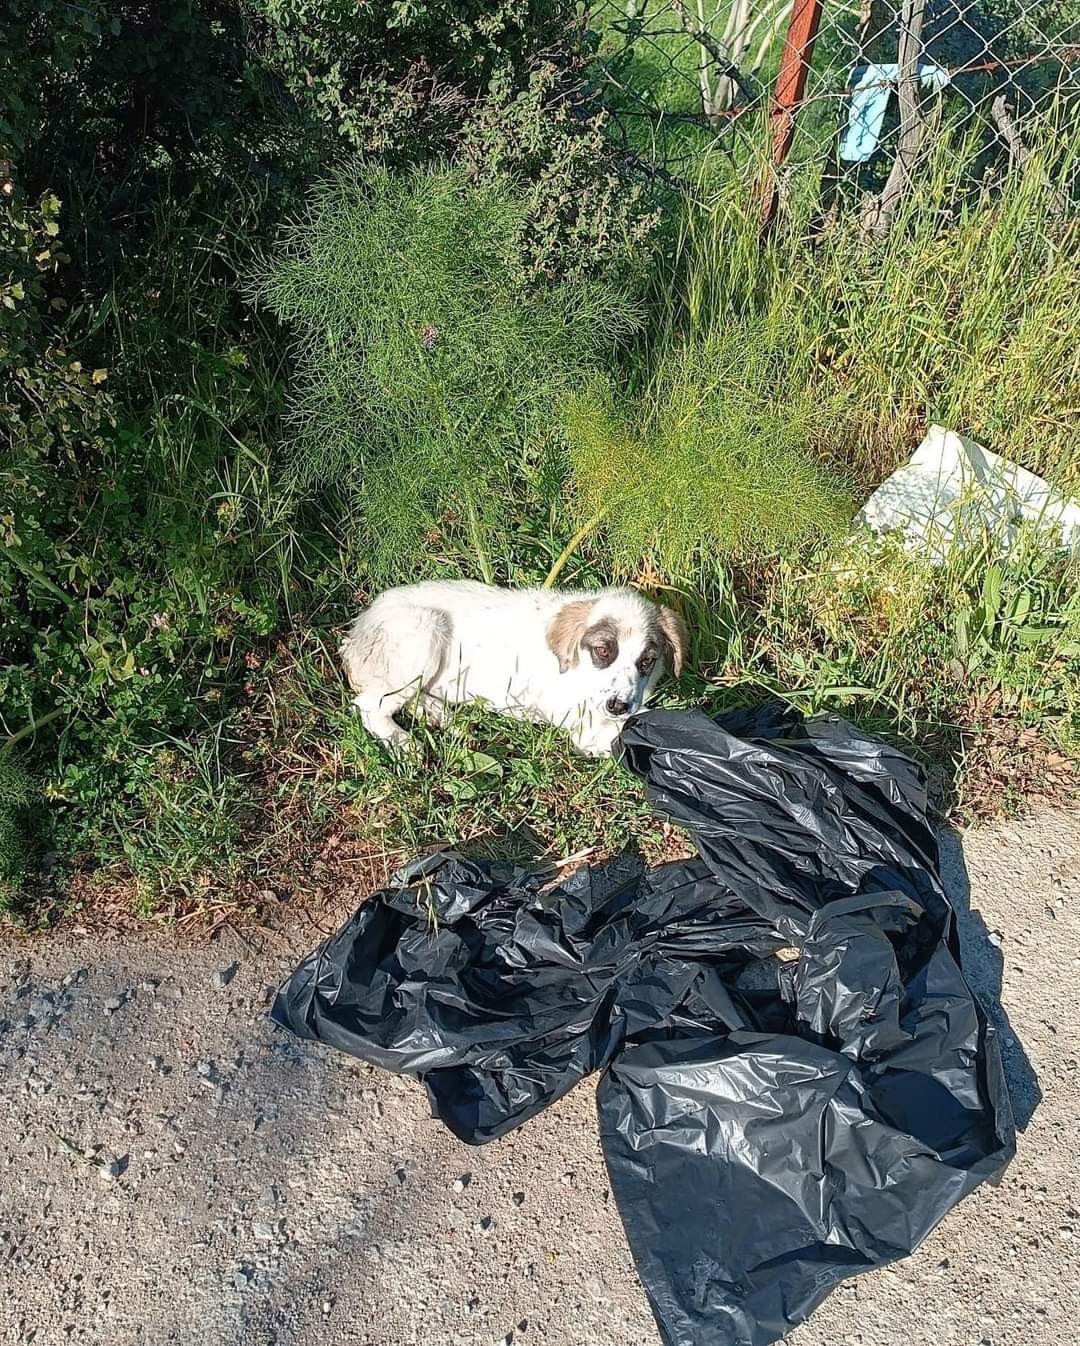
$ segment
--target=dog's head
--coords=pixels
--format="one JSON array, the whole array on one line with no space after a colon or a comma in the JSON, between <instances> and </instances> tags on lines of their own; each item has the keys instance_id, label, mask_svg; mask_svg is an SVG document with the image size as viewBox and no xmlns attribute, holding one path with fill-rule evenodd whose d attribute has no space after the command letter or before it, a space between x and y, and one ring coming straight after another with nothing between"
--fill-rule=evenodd
<instances>
[{"instance_id":1,"label":"dog's head","mask_svg":"<svg viewBox=\"0 0 1080 1346\"><path fill-rule=\"evenodd\" d=\"M684 620L673 609L652 603L632 589L613 589L592 597L568 598L548 625L546 641L558 660L560 673L576 670L589 677L589 701L605 715L618 719L639 712L666 666L677 678L687 657L688 635Z\"/></svg>"}]
</instances>

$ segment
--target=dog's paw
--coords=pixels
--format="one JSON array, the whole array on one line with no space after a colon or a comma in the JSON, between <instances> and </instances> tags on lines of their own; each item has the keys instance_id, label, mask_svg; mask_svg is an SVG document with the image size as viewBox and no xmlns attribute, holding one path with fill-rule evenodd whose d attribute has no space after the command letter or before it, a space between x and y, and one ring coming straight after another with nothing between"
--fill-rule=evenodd
<instances>
[{"instance_id":1,"label":"dog's paw","mask_svg":"<svg viewBox=\"0 0 1080 1346\"><path fill-rule=\"evenodd\" d=\"M622 725L614 724L610 726L592 726L587 730L572 736L573 745L579 753L585 756L598 759L612 755Z\"/></svg>"},{"instance_id":2,"label":"dog's paw","mask_svg":"<svg viewBox=\"0 0 1080 1346\"><path fill-rule=\"evenodd\" d=\"M414 765L420 758L422 754L421 744L418 738L403 728L397 727L396 732L383 738L382 742L388 756L394 763L404 766Z\"/></svg>"}]
</instances>

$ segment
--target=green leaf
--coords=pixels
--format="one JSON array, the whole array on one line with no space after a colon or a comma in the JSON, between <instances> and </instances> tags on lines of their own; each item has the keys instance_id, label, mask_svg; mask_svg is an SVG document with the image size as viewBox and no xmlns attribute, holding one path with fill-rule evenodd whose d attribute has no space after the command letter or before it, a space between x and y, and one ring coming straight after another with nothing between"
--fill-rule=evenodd
<instances>
[{"instance_id":1,"label":"green leaf","mask_svg":"<svg viewBox=\"0 0 1080 1346\"><path fill-rule=\"evenodd\" d=\"M954 638L957 654L962 657L966 656L970 649L969 626L969 614L965 611L957 611L954 617Z\"/></svg>"},{"instance_id":2,"label":"green leaf","mask_svg":"<svg viewBox=\"0 0 1080 1346\"><path fill-rule=\"evenodd\" d=\"M1005 618L1010 624L1018 626L1022 625L1031 609L1032 601L1030 592L1025 589L1015 595L1006 609Z\"/></svg>"},{"instance_id":3,"label":"green leaf","mask_svg":"<svg viewBox=\"0 0 1080 1346\"><path fill-rule=\"evenodd\" d=\"M1015 631L1015 638L1018 643L1024 646L1032 646L1044 643L1053 639L1060 634L1060 628L1051 626L1027 626Z\"/></svg>"},{"instance_id":4,"label":"green leaf","mask_svg":"<svg viewBox=\"0 0 1080 1346\"><path fill-rule=\"evenodd\" d=\"M1003 574L1000 565L991 565L986 572L983 583L982 606L985 614L984 621L988 631L996 623L1001 603L1001 590Z\"/></svg>"},{"instance_id":5,"label":"green leaf","mask_svg":"<svg viewBox=\"0 0 1080 1346\"><path fill-rule=\"evenodd\" d=\"M482 752L476 751L466 753L463 762L463 768L468 775L488 775L502 778L503 773L502 765L494 758Z\"/></svg>"}]
</instances>

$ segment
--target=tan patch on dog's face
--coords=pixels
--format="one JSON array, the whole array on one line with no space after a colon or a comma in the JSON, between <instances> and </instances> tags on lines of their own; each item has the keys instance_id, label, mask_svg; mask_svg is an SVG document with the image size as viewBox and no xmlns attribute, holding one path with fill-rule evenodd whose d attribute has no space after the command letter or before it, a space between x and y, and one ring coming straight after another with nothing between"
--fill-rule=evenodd
<instances>
[{"instance_id":1,"label":"tan patch on dog's face","mask_svg":"<svg viewBox=\"0 0 1080 1346\"><path fill-rule=\"evenodd\" d=\"M547 644L558 660L560 673L564 673L577 663L593 604L585 601L572 601L563 605L549 624L546 633Z\"/></svg>"},{"instance_id":2,"label":"tan patch on dog's face","mask_svg":"<svg viewBox=\"0 0 1080 1346\"><path fill-rule=\"evenodd\" d=\"M594 602L575 600L563 605L548 626L546 636L548 645L559 661L560 674L579 664L583 652L587 653L594 668L601 671L611 668L618 662L624 645L629 650L627 642L636 647L635 670L638 675L649 678L658 658L662 657L674 677L679 677L685 662L689 643L687 626L680 614L671 608L659 605L651 608L643 634L640 623L625 625L615 617L605 615L590 623L590 618L595 606Z\"/></svg>"}]
</instances>

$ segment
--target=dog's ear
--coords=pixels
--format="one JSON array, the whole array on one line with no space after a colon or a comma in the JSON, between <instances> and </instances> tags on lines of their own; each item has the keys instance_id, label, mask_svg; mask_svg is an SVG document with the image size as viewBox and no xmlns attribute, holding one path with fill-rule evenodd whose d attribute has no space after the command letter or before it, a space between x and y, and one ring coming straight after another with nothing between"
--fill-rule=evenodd
<instances>
[{"instance_id":1,"label":"dog's ear","mask_svg":"<svg viewBox=\"0 0 1080 1346\"><path fill-rule=\"evenodd\" d=\"M573 601L563 604L547 627L546 634L547 644L558 660L560 673L564 673L578 662L581 644L588 622L589 615L593 605L585 601Z\"/></svg>"},{"instance_id":2,"label":"dog's ear","mask_svg":"<svg viewBox=\"0 0 1080 1346\"><path fill-rule=\"evenodd\" d=\"M673 676L678 679L686 660L689 646L689 633L686 623L680 614L668 606L660 606L658 612L658 622L667 653L667 660Z\"/></svg>"}]
</instances>

